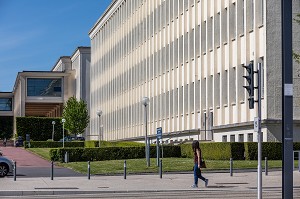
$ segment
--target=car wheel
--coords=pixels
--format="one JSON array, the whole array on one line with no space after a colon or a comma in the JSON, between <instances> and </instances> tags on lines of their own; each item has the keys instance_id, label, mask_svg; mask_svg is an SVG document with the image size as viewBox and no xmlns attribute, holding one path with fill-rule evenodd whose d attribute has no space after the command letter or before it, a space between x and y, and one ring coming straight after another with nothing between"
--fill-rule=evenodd
<instances>
[{"instance_id":1,"label":"car wheel","mask_svg":"<svg viewBox=\"0 0 300 199\"><path fill-rule=\"evenodd\" d=\"M0 163L0 177L3 177L7 175L8 173L8 169L9 171L8 166L8 165L4 163Z\"/></svg>"}]
</instances>

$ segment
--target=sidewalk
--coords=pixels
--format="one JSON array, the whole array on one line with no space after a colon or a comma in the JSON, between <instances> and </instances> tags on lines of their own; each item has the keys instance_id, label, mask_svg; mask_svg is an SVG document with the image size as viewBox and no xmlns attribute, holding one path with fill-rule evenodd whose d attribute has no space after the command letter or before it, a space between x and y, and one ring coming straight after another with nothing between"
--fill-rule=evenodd
<instances>
[{"instance_id":1,"label":"sidewalk","mask_svg":"<svg viewBox=\"0 0 300 199\"><path fill-rule=\"evenodd\" d=\"M37 195L50 195L73 194L89 194L113 192L152 192L177 191L196 190L190 187L193 183L193 173L189 174L164 174L161 180L158 174L144 175L127 175L127 180L122 176L91 176L91 180L88 180L87 176L81 177L54 177L54 181L49 178L17 178L15 182L12 176L0 179L0 196L14 196ZM229 173L203 173L204 176L209 179L209 185L206 189L203 182L199 180L199 188L196 189L210 191L216 190L233 191L256 191L257 185L257 172L241 172L239 173L234 173L232 177L230 177ZM268 176L263 175L263 191L273 190L276 189L281 190L281 171L271 171ZM294 189L300 190L300 174L298 171L294 171Z\"/></svg>"}]
</instances>

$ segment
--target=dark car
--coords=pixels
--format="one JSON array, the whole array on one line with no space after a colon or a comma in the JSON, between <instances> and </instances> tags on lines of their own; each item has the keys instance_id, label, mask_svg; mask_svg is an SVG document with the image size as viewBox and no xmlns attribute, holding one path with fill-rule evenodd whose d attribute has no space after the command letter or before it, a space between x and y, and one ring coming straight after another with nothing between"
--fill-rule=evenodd
<instances>
[{"instance_id":1,"label":"dark car","mask_svg":"<svg viewBox=\"0 0 300 199\"><path fill-rule=\"evenodd\" d=\"M81 141L85 141L85 138L83 137L76 137L76 140Z\"/></svg>"}]
</instances>

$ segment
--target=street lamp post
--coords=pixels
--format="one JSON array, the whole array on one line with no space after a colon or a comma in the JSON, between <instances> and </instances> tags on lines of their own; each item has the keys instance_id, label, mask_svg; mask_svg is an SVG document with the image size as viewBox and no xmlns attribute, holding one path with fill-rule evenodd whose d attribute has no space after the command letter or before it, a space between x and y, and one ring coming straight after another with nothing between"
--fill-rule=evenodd
<instances>
[{"instance_id":1,"label":"street lamp post","mask_svg":"<svg viewBox=\"0 0 300 199\"><path fill-rule=\"evenodd\" d=\"M64 136L65 138L64 133L64 124L66 120L64 118L62 119L63 127L63 149L64 147Z\"/></svg>"},{"instance_id":2,"label":"street lamp post","mask_svg":"<svg viewBox=\"0 0 300 199\"><path fill-rule=\"evenodd\" d=\"M98 139L99 137L99 149L100 147L101 133L101 116L103 113L103 111L102 110L98 110L97 113L98 118L99 116L99 134Z\"/></svg>"},{"instance_id":3,"label":"street lamp post","mask_svg":"<svg viewBox=\"0 0 300 199\"><path fill-rule=\"evenodd\" d=\"M148 97L143 97L142 102L143 106L144 104L145 110L145 153L147 165L149 168L150 164L150 153L148 145L149 145L148 141L147 130L148 132L147 127L147 107L149 103L149 101L150 101Z\"/></svg>"},{"instance_id":4,"label":"street lamp post","mask_svg":"<svg viewBox=\"0 0 300 199\"><path fill-rule=\"evenodd\" d=\"M52 121L53 128L52 135L52 141L54 141L54 131L55 121Z\"/></svg>"}]
</instances>

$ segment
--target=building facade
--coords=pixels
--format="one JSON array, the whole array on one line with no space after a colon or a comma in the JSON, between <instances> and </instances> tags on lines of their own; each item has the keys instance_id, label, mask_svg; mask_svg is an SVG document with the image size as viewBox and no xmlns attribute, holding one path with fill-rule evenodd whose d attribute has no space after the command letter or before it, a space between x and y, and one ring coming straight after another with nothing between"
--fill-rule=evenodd
<instances>
[{"instance_id":1,"label":"building facade","mask_svg":"<svg viewBox=\"0 0 300 199\"><path fill-rule=\"evenodd\" d=\"M248 93L242 86L247 84L243 76L247 74L243 66L253 62L256 71L258 63L262 63L262 123L263 141L281 141L281 5L280 1L249 0L117 0L112 3L92 28L89 33L91 41L90 106L90 139L97 139L100 131L104 140L132 140L143 141L145 134L145 108L141 102L143 97L150 98L147 113L148 133L154 139L157 127L162 127L165 142L197 139L204 140L241 142L256 141L258 136L253 130L253 121L257 113L257 104L253 110L248 108ZM294 89L294 139L300 141L299 74L299 65L295 64ZM299 50L299 26L294 25L294 48ZM294 13L300 13L300 1L294 0ZM103 113L99 119L96 113L100 109ZM254 96L257 100L257 91Z\"/></svg>"},{"instance_id":2,"label":"building facade","mask_svg":"<svg viewBox=\"0 0 300 199\"><path fill-rule=\"evenodd\" d=\"M19 72L16 79L13 91L8 93L0 92L0 117L13 117L13 130L16 134L16 117L30 116L41 117L62 117L63 105L70 97L75 96L78 100L81 99L89 104L89 85L90 55L90 47L78 47L72 55L60 57L50 71L27 71ZM89 128L87 128L85 132L89 132Z\"/></svg>"}]
</instances>

